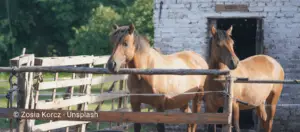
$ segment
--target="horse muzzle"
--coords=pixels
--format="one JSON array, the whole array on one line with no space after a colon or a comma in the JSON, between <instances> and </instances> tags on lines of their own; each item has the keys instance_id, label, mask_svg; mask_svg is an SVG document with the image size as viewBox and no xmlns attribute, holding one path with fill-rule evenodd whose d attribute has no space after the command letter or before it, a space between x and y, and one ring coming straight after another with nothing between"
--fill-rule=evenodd
<instances>
[{"instance_id":1,"label":"horse muzzle","mask_svg":"<svg viewBox=\"0 0 300 132\"><path fill-rule=\"evenodd\" d=\"M239 60L234 58L232 58L228 67L231 71L232 70L236 69L239 63Z\"/></svg>"},{"instance_id":2,"label":"horse muzzle","mask_svg":"<svg viewBox=\"0 0 300 132\"><path fill-rule=\"evenodd\" d=\"M108 62L106 66L107 69L112 72L117 72L118 71L117 64L114 60L112 60Z\"/></svg>"}]
</instances>

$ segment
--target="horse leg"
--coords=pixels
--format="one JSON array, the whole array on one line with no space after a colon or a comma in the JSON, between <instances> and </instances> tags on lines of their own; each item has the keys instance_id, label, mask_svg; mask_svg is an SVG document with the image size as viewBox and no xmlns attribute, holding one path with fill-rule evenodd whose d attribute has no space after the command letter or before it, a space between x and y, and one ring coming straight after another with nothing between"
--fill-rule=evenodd
<instances>
[{"instance_id":1,"label":"horse leg","mask_svg":"<svg viewBox=\"0 0 300 132\"><path fill-rule=\"evenodd\" d=\"M138 98L132 97L131 97L130 101L133 113L134 112L141 112L141 104L142 103L138 102ZM141 124L139 123L134 123L134 132L140 132L141 130Z\"/></svg>"},{"instance_id":2,"label":"horse leg","mask_svg":"<svg viewBox=\"0 0 300 132\"><path fill-rule=\"evenodd\" d=\"M195 98L193 100L193 108L192 112L195 113L199 113L201 110L201 103L203 102L201 102L203 98L204 94L203 96L203 93L199 93L201 94L196 94ZM197 126L197 124L191 124L191 132L196 132ZM203 92L202 90L201 92Z\"/></svg>"},{"instance_id":3,"label":"horse leg","mask_svg":"<svg viewBox=\"0 0 300 132\"><path fill-rule=\"evenodd\" d=\"M187 104L180 108L181 111L185 113L190 113L191 111L191 110L188 104ZM187 132L191 132L191 126L189 123L187 126Z\"/></svg>"},{"instance_id":4,"label":"horse leg","mask_svg":"<svg viewBox=\"0 0 300 132\"><path fill-rule=\"evenodd\" d=\"M278 100L280 96L280 93L282 92L279 92L275 93L271 93L268 97L266 101L267 103L267 115L268 113L267 118L267 120L265 126L265 132L271 132L272 130L273 121L275 114L276 110L276 106L278 102Z\"/></svg>"},{"instance_id":5,"label":"horse leg","mask_svg":"<svg viewBox=\"0 0 300 132\"><path fill-rule=\"evenodd\" d=\"M258 125L261 125L264 129L265 124L266 126L267 114L265 108L265 104L264 103L260 105L256 108L256 113L259 118L260 118L261 124Z\"/></svg>"},{"instance_id":6,"label":"horse leg","mask_svg":"<svg viewBox=\"0 0 300 132\"><path fill-rule=\"evenodd\" d=\"M240 112L239 109L239 104L236 102L234 102L232 108L233 106L233 121L236 132L240 132L239 121Z\"/></svg>"},{"instance_id":7,"label":"horse leg","mask_svg":"<svg viewBox=\"0 0 300 132\"><path fill-rule=\"evenodd\" d=\"M159 123L155 126L157 127L157 131L160 132L165 132L165 127L164 123ZM158 109L157 107L157 112L164 112L165 111L163 107L159 107Z\"/></svg>"},{"instance_id":8,"label":"horse leg","mask_svg":"<svg viewBox=\"0 0 300 132\"><path fill-rule=\"evenodd\" d=\"M210 101L211 100L205 99L205 112L208 113L217 113L218 109L218 107L217 107L208 101ZM208 132L213 132L211 131L216 132L216 124L209 124L208 127Z\"/></svg>"}]
</instances>

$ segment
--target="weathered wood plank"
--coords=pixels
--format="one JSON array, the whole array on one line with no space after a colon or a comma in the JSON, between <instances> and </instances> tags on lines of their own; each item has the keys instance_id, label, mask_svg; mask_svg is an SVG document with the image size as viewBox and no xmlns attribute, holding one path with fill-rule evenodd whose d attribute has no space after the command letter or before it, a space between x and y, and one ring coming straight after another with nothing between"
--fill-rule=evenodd
<instances>
[{"instance_id":1,"label":"weathered wood plank","mask_svg":"<svg viewBox=\"0 0 300 132\"><path fill-rule=\"evenodd\" d=\"M228 124L224 124L222 128L222 132L231 132L232 128L231 130L232 113L233 109L232 111L232 104L233 106L232 102L233 104L232 100L234 96L233 95L233 85L234 81L230 76L226 76L226 80L230 81L226 83L226 88L228 93L228 97L225 97L224 109L224 113L227 113L228 115Z\"/></svg>"},{"instance_id":2,"label":"weathered wood plank","mask_svg":"<svg viewBox=\"0 0 300 132\"><path fill-rule=\"evenodd\" d=\"M128 76L126 75L113 75L109 76L101 76L93 78L92 81L88 78L83 78L68 80L53 81L49 82L43 82L39 84L39 90L44 90L58 88L62 88L74 86L78 86L90 84L94 85L98 85L102 83L117 81L122 80L126 80Z\"/></svg>"},{"instance_id":3,"label":"weathered wood plank","mask_svg":"<svg viewBox=\"0 0 300 132\"><path fill-rule=\"evenodd\" d=\"M125 80L128 78L128 75L112 75L108 76L102 76L96 77L92 79L92 85L98 85L102 83L112 82L116 81Z\"/></svg>"},{"instance_id":4,"label":"weathered wood plank","mask_svg":"<svg viewBox=\"0 0 300 132\"><path fill-rule=\"evenodd\" d=\"M101 111L101 109L102 103L105 103L103 102L99 102L98 105L95 110L97 112ZM103 93L104 88L104 84L102 84L104 83L100 84L100 93ZM99 130L100 128L100 122L97 122L96 125L96 130ZM106 64L104 64L103 67L104 69L106 66ZM102 76L104 76L103 74Z\"/></svg>"},{"instance_id":5,"label":"weathered wood plank","mask_svg":"<svg viewBox=\"0 0 300 132\"><path fill-rule=\"evenodd\" d=\"M12 66L16 66L20 65L20 66L24 64L28 63L29 59L30 61L33 55L34 57L34 54L26 54L22 56L18 56L14 58L10 59L10 65Z\"/></svg>"},{"instance_id":6,"label":"weathered wood plank","mask_svg":"<svg viewBox=\"0 0 300 132\"><path fill-rule=\"evenodd\" d=\"M215 11L218 12L230 12L234 11L243 12L249 12L248 5L242 4L225 4L227 5L223 4L216 4L215 7Z\"/></svg>"},{"instance_id":7,"label":"weathered wood plank","mask_svg":"<svg viewBox=\"0 0 300 132\"><path fill-rule=\"evenodd\" d=\"M31 129L34 131L47 131L56 129L61 128L73 126L77 125L84 124L88 123L90 121L53 121L55 122L43 123L45 124L36 125Z\"/></svg>"},{"instance_id":8,"label":"weathered wood plank","mask_svg":"<svg viewBox=\"0 0 300 132\"><path fill-rule=\"evenodd\" d=\"M87 96L82 96L71 98L73 99L68 99L64 100L62 99L58 99L51 102L47 102L41 103L43 102L38 102L36 108L39 109L53 109L66 107L70 106L75 105L86 102L90 99L90 96L86 95Z\"/></svg>"},{"instance_id":9,"label":"weathered wood plank","mask_svg":"<svg viewBox=\"0 0 300 132\"><path fill-rule=\"evenodd\" d=\"M104 55L106 56L75 56L57 57L36 57L36 62L35 64L39 66L60 66L77 65L88 64L93 63L95 65L99 65L106 64L110 56L108 55Z\"/></svg>"},{"instance_id":10,"label":"weathered wood plank","mask_svg":"<svg viewBox=\"0 0 300 132\"><path fill-rule=\"evenodd\" d=\"M74 90L74 86L73 86L69 88L67 93L70 93L70 95L65 95L67 96L71 99L73 96ZM72 79L75 79L76 78L76 74L74 72L72 75ZM66 132L69 132L70 128L68 127L66 127ZM69 105L68 110L71 110L72 108L72 106L70 106ZM76 66L77 65L73 66L76 67Z\"/></svg>"},{"instance_id":11,"label":"weathered wood plank","mask_svg":"<svg viewBox=\"0 0 300 132\"><path fill-rule=\"evenodd\" d=\"M56 101L49 102L41 101L43 102L38 102L36 108L39 109L50 109L61 108L70 106L80 104L87 102L90 104L96 103L101 101L110 100L116 98L122 97L126 95L120 95L126 93L122 91L120 92L114 92L118 94L104 93L100 94L96 96L90 95L81 96L77 97L74 97L70 99L64 99L66 100L58 99L54 100Z\"/></svg>"},{"instance_id":12,"label":"weathered wood plank","mask_svg":"<svg viewBox=\"0 0 300 132\"><path fill-rule=\"evenodd\" d=\"M104 56L95 56L94 61L93 65L94 64L95 65L99 65L106 64L110 56L108 55Z\"/></svg>"},{"instance_id":13,"label":"weathered wood plank","mask_svg":"<svg viewBox=\"0 0 300 132\"><path fill-rule=\"evenodd\" d=\"M52 100L55 100L56 96L56 88L52 89ZM59 73L55 73L54 81L56 82L57 81L59 77ZM49 123L53 122L54 121L50 120ZM46 132L50 132L52 131L48 131Z\"/></svg>"},{"instance_id":14,"label":"weathered wood plank","mask_svg":"<svg viewBox=\"0 0 300 132\"><path fill-rule=\"evenodd\" d=\"M33 110L23 109L18 110L22 113L39 113L40 115L49 113L60 113L60 116L31 116L19 117L22 119L27 119L50 120L57 120L80 121L103 122L115 122L119 123L124 122L150 123L160 123L179 124L183 123L184 124L190 124L194 123L201 124L229 124L228 119L229 116L228 113L177 113L155 112L119 112L103 111L99 112L91 111L79 111L59 110L55 110L37 109ZM12 109L8 114L9 118L13 118L13 111L18 109Z\"/></svg>"},{"instance_id":15,"label":"weathered wood plank","mask_svg":"<svg viewBox=\"0 0 300 132\"><path fill-rule=\"evenodd\" d=\"M40 83L39 88L39 90L44 90L58 88L63 88L73 86L77 86L84 85L90 83L90 79L86 78L80 78L80 79L64 80L57 81L45 82Z\"/></svg>"},{"instance_id":16,"label":"weathered wood plank","mask_svg":"<svg viewBox=\"0 0 300 132\"><path fill-rule=\"evenodd\" d=\"M88 95L91 94L91 89L92 75L94 74L88 73L87 75L87 72L84 76L86 77L84 78L89 78L90 82L86 85L83 85L83 91L80 92L84 93ZM85 132L86 130L86 126L88 125L84 124L81 124L79 128L80 132ZM84 111L88 110L88 103L86 102L82 104L82 110ZM88 67L91 68L94 66L91 64L89 64ZM78 108L80 108L79 106Z\"/></svg>"},{"instance_id":17,"label":"weathered wood plank","mask_svg":"<svg viewBox=\"0 0 300 132\"><path fill-rule=\"evenodd\" d=\"M27 87L27 96L26 100L27 104L26 107L28 107L30 109L34 109L34 101L33 90L34 92L33 85L34 82L33 81L34 77L33 72L28 72L24 75L28 76L26 77L27 85L26 83ZM34 54L30 54L28 60L28 64L27 62L26 66L34 66L34 60L35 56ZM31 130L32 126L34 126L34 122L36 121L33 120L27 120L28 128L28 130ZM22 54L24 55L26 50L24 49L23 48Z\"/></svg>"},{"instance_id":18,"label":"weathered wood plank","mask_svg":"<svg viewBox=\"0 0 300 132\"><path fill-rule=\"evenodd\" d=\"M77 65L88 64L93 63L95 57L93 56L70 56L66 57L36 57L35 61L37 62L35 64L39 66L64 66Z\"/></svg>"},{"instance_id":19,"label":"weathered wood plank","mask_svg":"<svg viewBox=\"0 0 300 132\"><path fill-rule=\"evenodd\" d=\"M27 72L23 73L18 73L17 80L18 83L17 84L18 88L17 107L20 108L30 109L30 105L32 107L30 100L32 100L33 96L32 95L32 85L33 73L30 73ZM21 54L23 55L14 58L10 60L11 64L11 66L14 66L18 68L22 67L25 63L27 67L33 66L34 64L34 54L27 54L29 55ZM31 120L18 120L17 123L17 131L29 131L32 125L33 125L33 121Z\"/></svg>"}]
</instances>

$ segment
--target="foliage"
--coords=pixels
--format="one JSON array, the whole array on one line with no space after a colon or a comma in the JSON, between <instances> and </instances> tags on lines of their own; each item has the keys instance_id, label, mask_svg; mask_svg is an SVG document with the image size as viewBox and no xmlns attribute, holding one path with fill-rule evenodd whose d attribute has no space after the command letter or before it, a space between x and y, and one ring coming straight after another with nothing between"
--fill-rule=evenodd
<instances>
[{"instance_id":1,"label":"foliage","mask_svg":"<svg viewBox=\"0 0 300 132\"><path fill-rule=\"evenodd\" d=\"M108 39L108 35L111 29L113 23L120 25L128 24L132 22L135 24L139 32L148 36L153 43L152 4L153 0L69 0L1 0L0 5L2 7L7 7L0 9L0 65L9 65L8 60L11 58L19 55L24 47L27 49L27 53L33 53L37 56L63 56L85 54L92 55L90 54L98 55L109 54L111 48Z\"/></svg>"},{"instance_id":2,"label":"foliage","mask_svg":"<svg viewBox=\"0 0 300 132\"><path fill-rule=\"evenodd\" d=\"M149 38L151 43L153 43L153 35L154 31L152 17L153 11L152 7L153 1L149 0L136 0L131 6L125 7L117 10L110 7L101 5L95 10L94 10L91 18L88 24L79 28L74 29L76 32L75 39L69 42L70 46L70 51L75 55L83 54L106 55L111 53L111 44L109 43L108 36L112 29L113 24L123 25L127 25L134 22L136 29L141 33L139 34L145 35ZM125 6L129 3L124 2Z\"/></svg>"},{"instance_id":3,"label":"foliage","mask_svg":"<svg viewBox=\"0 0 300 132\"><path fill-rule=\"evenodd\" d=\"M80 27L81 28L74 28L75 32L76 32L75 37L75 39L69 42L70 46L70 52L73 54L92 54L96 55L107 54L109 53L109 49L108 36L107 36L111 29L113 23L117 22L121 17L120 15L111 8L109 7L105 7L101 4L99 7L93 10L93 14L88 24Z\"/></svg>"},{"instance_id":4,"label":"foliage","mask_svg":"<svg viewBox=\"0 0 300 132\"><path fill-rule=\"evenodd\" d=\"M15 43L15 38L13 38L9 32L10 31L6 31L4 30L8 30L8 20L6 19L2 20L0 20L0 31L2 31L2 33L0 35L0 61L1 61L6 59L8 55L7 53L9 45L9 44L14 43Z\"/></svg>"},{"instance_id":5,"label":"foliage","mask_svg":"<svg viewBox=\"0 0 300 132\"><path fill-rule=\"evenodd\" d=\"M128 23L132 22L134 23L137 30L143 35L147 36L151 43L152 46L153 44L154 31L153 16L153 0L137 0L132 6L132 7L128 9L129 10L125 12L123 16L124 16L123 19L124 19L122 23Z\"/></svg>"}]
</instances>

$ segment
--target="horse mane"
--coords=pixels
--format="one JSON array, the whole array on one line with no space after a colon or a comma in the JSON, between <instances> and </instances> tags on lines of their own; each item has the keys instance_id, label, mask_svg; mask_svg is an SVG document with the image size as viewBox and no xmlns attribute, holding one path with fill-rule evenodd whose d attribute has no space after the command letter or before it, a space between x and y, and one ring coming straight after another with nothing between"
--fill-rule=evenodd
<instances>
[{"instance_id":1,"label":"horse mane","mask_svg":"<svg viewBox=\"0 0 300 132\"><path fill-rule=\"evenodd\" d=\"M136 47L136 52L143 52L147 49L150 48L150 42L147 38L146 36L143 36L138 33L136 29L133 34L134 34L134 43ZM124 37L129 34L129 26L121 26L119 27L111 33L110 37L110 41L114 43L115 44L117 44L121 42L122 40L123 42Z\"/></svg>"}]
</instances>

